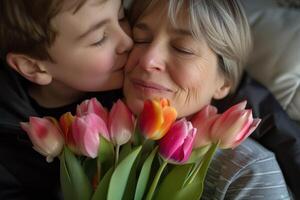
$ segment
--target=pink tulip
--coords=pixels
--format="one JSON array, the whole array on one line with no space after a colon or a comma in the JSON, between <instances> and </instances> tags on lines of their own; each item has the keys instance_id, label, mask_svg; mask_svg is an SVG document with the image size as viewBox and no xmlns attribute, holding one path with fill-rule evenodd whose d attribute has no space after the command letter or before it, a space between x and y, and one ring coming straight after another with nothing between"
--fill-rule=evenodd
<instances>
[{"instance_id":1,"label":"pink tulip","mask_svg":"<svg viewBox=\"0 0 300 200\"><path fill-rule=\"evenodd\" d=\"M93 113L97 115L106 123L107 123L108 117L108 112L96 98L91 98L93 99L83 101L80 105L77 106L76 115L77 116L82 116L91 113Z\"/></svg>"},{"instance_id":2,"label":"pink tulip","mask_svg":"<svg viewBox=\"0 0 300 200\"><path fill-rule=\"evenodd\" d=\"M196 114L192 117L191 121L193 125L197 130L197 131L194 143L194 148L200 148L205 146L211 144L212 141L210 136L211 132L211 128L214 123L219 116L217 113L217 108L211 105L207 105Z\"/></svg>"},{"instance_id":3,"label":"pink tulip","mask_svg":"<svg viewBox=\"0 0 300 200\"><path fill-rule=\"evenodd\" d=\"M159 152L162 157L172 162L178 163L182 163L186 162L189 158L191 154L193 148L193 144L195 137L196 133L196 129L192 126L191 122L187 121L184 118L180 120L175 122L171 127L164 137L159 141Z\"/></svg>"},{"instance_id":4,"label":"pink tulip","mask_svg":"<svg viewBox=\"0 0 300 200\"><path fill-rule=\"evenodd\" d=\"M38 152L46 157L47 162L52 162L54 157L58 156L61 152L63 147L64 142L63 138L62 133L55 119L51 118L47 118L31 117L29 119L29 123L27 123L21 122L20 124L22 129L27 133L33 144L33 148Z\"/></svg>"},{"instance_id":5,"label":"pink tulip","mask_svg":"<svg viewBox=\"0 0 300 200\"><path fill-rule=\"evenodd\" d=\"M72 124L72 132L74 140L76 144L76 146L79 150L80 153L86 156L93 158L97 157L99 144L100 144L100 133L107 132L106 124L105 123L100 117L93 113L92 113L79 117L75 117L74 121Z\"/></svg>"},{"instance_id":6,"label":"pink tulip","mask_svg":"<svg viewBox=\"0 0 300 200\"><path fill-rule=\"evenodd\" d=\"M112 141L114 145L122 145L128 142L130 139L134 130L134 117L133 115L126 105L120 100L118 100L113 106L109 114L108 123L109 130L110 136L110 141Z\"/></svg>"},{"instance_id":7,"label":"pink tulip","mask_svg":"<svg viewBox=\"0 0 300 200\"><path fill-rule=\"evenodd\" d=\"M211 138L213 142L220 142L220 148L234 148L244 141L257 127L261 120L257 118L253 120L252 110L245 109L247 101L244 101L240 103L231 107L218 118L214 124L211 130Z\"/></svg>"}]
</instances>

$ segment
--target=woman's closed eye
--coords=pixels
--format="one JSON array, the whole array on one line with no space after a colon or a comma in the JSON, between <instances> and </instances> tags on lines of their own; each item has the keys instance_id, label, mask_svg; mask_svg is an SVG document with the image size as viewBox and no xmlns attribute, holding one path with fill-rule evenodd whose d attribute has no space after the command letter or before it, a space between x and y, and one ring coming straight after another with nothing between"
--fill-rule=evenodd
<instances>
[{"instance_id":1,"label":"woman's closed eye","mask_svg":"<svg viewBox=\"0 0 300 200\"><path fill-rule=\"evenodd\" d=\"M194 51L191 49L184 47L173 45L172 46L172 47L177 53L189 55L194 55Z\"/></svg>"},{"instance_id":2,"label":"woman's closed eye","mask_svg":"<svg viewBox=\"0 0 300 200\"><path fill-rule=\"evenodd\" d=\"M137 44L144 44L151 43L151 39L143 38L133 38L134 43Z\"/></svg>"}]
</instances>

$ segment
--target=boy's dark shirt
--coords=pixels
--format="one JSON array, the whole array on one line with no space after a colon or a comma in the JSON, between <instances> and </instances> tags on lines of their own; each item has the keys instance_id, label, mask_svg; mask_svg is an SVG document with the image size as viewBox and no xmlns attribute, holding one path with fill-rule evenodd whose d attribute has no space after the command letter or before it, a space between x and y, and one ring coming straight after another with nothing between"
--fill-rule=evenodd
<instances>
[{"instance_id":1,"label":"boy's dark shirt","mask_svg":"<svg viewBox=\"0 0 300 200\"><path fill-rule=\"evenodd\" d=\"M78 101L70 105L53 109L49 109L41 107L32 99L29 96L26 89L29 83L23 79L12 70L7 67L5 63L1 60L0 71L0 89L1 93L0 98L0 200L20 200L47 199L51 200L62 199L61 196L59 181L59 160L55 159L52 163L47 163L44 156L33 150L32 145L26 133L20 129L19 122L24 122L28 121L29 116L52 116L57 118L62 114L68 111L74 112L77 106L81 101L90 97L96 96L105 107L110 107L114 101L121 97L121 90L107 92L90 94Z\"/></svg>"}]
</instances>

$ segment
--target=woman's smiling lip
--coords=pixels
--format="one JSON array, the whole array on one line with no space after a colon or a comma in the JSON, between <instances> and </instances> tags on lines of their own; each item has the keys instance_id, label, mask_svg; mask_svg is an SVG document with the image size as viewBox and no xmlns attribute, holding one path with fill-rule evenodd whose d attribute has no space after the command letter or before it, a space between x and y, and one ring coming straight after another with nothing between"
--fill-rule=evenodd
<instances>
[{"instance_id":1,"label":"woman's smiling lip","mask_svg":"<svg viewBox=\"0 0 300 200\"><path fill-rule=\"evenodd\" d=\"M168 88L161 85L157 84L153 82L140 80L141 79L131 79L131 83L132 82L134 86L141 88L145 90L155 90L159 92L172 92L172 90Z\"/></svg>"}]
</instances>

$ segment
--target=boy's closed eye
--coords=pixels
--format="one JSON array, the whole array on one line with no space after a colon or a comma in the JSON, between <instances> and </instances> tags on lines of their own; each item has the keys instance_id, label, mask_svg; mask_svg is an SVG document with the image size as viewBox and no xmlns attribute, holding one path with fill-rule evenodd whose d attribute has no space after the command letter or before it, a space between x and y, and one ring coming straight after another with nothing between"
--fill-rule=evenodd
<instances>
[{"instance_id":1,"label":"boy's closed eye","mask_svg":"<svg viewBox=\"0 0 300 200\"><path fill-rule=\"evenodd\" d=\"M99 38L101 39L97 39L99 40L97 41L90 46L96 46L96 47L98 46L102 46L105 41L106 41L107 37L106 33L102 34L103 35Z\"/></svg>"}]
</instances>

